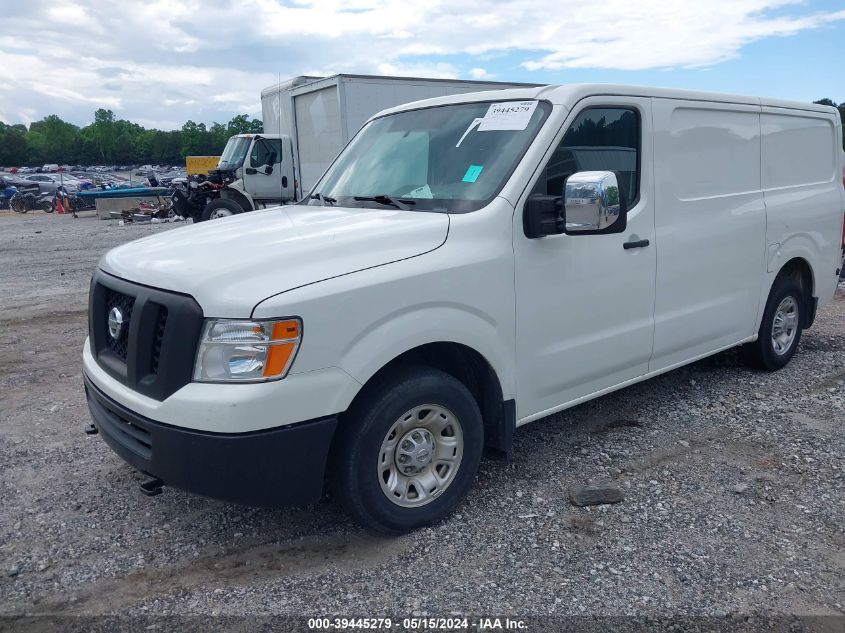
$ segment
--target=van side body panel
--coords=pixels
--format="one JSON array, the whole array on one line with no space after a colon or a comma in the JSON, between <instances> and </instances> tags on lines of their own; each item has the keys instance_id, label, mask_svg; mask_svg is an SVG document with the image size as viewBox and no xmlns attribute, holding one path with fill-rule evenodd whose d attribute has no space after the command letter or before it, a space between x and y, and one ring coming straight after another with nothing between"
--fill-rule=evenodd
<instances>
[{"instance_id":1,"label":"van side body panel","mask_svg":"<svg viewBox=\"0 0 845 633\"><path fill-rule=\"evenodd\" d=\"M766 240L767 244L767 260L766 283L760 298L760 314L775 276L785 264L794 258L802 258L811 265L813 281L813 295L819 299L819 306L825 305L833 297L838 279L835 271L839 268L841 254L840 239L843 216L841 148L841 128L837 116L827 113L763 106L761 116L762 148L762 186L767 212Z\"/></svg>"},{"instance_id":2,"label":"van side body panel","mask_svg":"<svg viewBox=\"0 0 845 633\"><path fill-rule=\"evenodd\" d=\"M766 246L765 239L766 213L760 183L760 107L755 105L710 103L673 99L654 99L655 139L655 185L657 240L657 295L655 305L655 338L650 370L657 370L710 351L745 340L754 334L761 290L764 284Z\"/></svg>"}]
</instances>

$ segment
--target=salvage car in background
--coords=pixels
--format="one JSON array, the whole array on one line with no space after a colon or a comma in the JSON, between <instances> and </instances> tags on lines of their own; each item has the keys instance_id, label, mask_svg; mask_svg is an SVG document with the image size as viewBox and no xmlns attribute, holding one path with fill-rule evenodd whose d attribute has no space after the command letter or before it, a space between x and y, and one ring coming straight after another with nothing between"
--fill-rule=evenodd
<instances>
[{"instance_id":1,"label":"salvage car in background","mask_svg":"<svg viewBox=\"0 0 845 633\"><path fill-rule=\"evenodd\" d=\"M36 183L42 193L55 195L58 189L63 186L69 192L74 192L78 190L80 182L78 179L70 175L47 174L43 173L25 176L25 180Z\"/></svg>"}]
</instances>

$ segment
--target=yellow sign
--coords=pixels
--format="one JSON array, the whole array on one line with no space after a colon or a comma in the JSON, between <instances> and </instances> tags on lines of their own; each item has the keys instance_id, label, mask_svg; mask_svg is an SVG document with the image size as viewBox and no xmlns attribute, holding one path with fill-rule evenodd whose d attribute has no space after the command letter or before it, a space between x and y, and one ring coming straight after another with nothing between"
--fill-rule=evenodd
<instances>
[{"instance_id":1,"label":"yellow sign","mask_svg":"<svg viewBox=\"0 0 845 633\"><path fill-rule=\"evenodd\" d=\"M186 170L188 175L207 174L211 170L216 169L220 158L219 156L188 156L186 159Z\"/></svg>"}]
</instances>

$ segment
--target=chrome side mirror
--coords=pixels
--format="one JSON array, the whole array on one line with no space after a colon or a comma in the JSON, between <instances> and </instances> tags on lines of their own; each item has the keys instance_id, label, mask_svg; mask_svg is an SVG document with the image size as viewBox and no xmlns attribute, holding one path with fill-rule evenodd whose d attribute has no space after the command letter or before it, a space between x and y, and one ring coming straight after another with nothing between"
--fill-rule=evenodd
<instances>
[{"instance_id":1,"label":"chrome side mirror","mask_svg":"<svg viewBox=\"0 0 845 633\"><path fill-rule=\"evenodd\" d=\"M610 171L583 171L571 175L566 181L564 195L565 223L565 234L575 234L617 233L625 230L627 210L624 196L617 179L616 174Z\"/></svg>"}]
</instances>

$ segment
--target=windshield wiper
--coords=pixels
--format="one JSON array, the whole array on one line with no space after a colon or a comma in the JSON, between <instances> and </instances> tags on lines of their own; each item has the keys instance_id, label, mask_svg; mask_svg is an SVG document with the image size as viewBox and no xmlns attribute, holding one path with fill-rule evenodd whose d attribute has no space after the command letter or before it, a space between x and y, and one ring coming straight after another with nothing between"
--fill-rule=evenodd
<instances>
[{"instance_id":1,"label":"windshield wiper","mask_svg":"<svg viewBox=\"0 0 845 633\"><path fill-rule=\"evenodd\" d=\"M338 201L334 197L324 196L319 193L315 193L310 195L310 199L315 199L320 200L323 204L324 207L326 204L333 205Z\"/></svg>"},{"instance_id":2,"label":"windshield wiper","mask_svg":"<svg viewBox=\"0 0 845 633\"><path fill-rule=\"evenodd\" d=\"M408 210L410 205L416 204L416 202L412 200L405 200L391 197L391 196L382 194L374 196L354 196L353 199L357 201L372 201L380 204L393 206L401 210Z\"/></svg>"}]
</instances>

